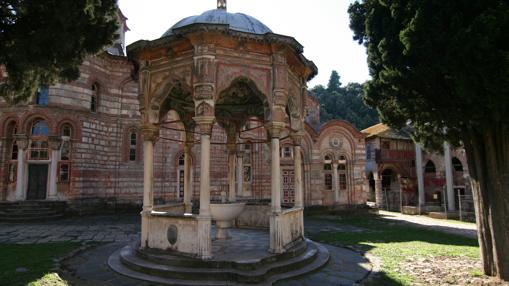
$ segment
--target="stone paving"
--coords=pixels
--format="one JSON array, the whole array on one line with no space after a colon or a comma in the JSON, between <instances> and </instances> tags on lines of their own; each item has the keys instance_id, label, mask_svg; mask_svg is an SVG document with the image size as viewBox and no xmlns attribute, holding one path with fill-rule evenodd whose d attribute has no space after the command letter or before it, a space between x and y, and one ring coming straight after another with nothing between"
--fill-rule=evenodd
<instances>
[{"instance_id":1,"label":"stone paving","mask_svg":"<svg viewBox=\"0 0 509 286\"><path fill-rule=\"evenodd\" d=\"M119 285L124 286L137 285L146 286L154 284L124 277L112 271L107 264L107 260L111 253L125 245L129 241L139 240L140 222L139 215L104 215L102 216L78 217L47 222L18 224L0 223L0 243L14 243L23 244L68 241L83 242L100 242L100 244L92 247L63 262L62 266L64 270L62 277L72 285L103 285L108 286ZM332 246L326 246L330 252L331 258L327 265L319 271L302 277L278 282L274 285L306 286L311 285L351 285L367 276L372 268L369 261L361 255L350 250ZM249 253L256 256L256 252L260 245L268 244L268 234L264 236L258 236L254 238L258 243L249 243L250 239L246 239L246 245L251 251L244 250L242 253L249 256ZM322 223L316 228L306 225L312 232L325 228L338 228L332 224ZM214 250L219 252L224 245L214 242Z\"/></svg>"},{"instance_id":2,"label":"stone paving","mask_svg":"<svg viewBox=\"0 0 509 286\"><path fill-rule=\"evenodd\" d=\"M110 215L69 218L47 222L14 224L12 223L0 223L0 243L34 244L41 243L70 241L73 242L127 242L139 238L140 225L139 224L139 215Z\"/></svg>"}]
</instances>

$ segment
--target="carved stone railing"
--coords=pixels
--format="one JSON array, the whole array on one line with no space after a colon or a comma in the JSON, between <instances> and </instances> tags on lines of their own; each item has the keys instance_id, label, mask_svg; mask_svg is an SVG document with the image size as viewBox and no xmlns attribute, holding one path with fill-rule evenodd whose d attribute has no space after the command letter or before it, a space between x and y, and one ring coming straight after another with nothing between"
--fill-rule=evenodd
<instances>
[{"instance_id":1,"label":"carved stone railing","mask_svg":"<svg viewBox=\"0 0 509 286\"><path fill-rule=\"evenodd\" d=\"M271 225L270 244L270 251L274 253L283 253L297 242L302 241L304 238L303 208L292 208L281 212L272 214L270 220Z\"/></svg>"}]
</instances>

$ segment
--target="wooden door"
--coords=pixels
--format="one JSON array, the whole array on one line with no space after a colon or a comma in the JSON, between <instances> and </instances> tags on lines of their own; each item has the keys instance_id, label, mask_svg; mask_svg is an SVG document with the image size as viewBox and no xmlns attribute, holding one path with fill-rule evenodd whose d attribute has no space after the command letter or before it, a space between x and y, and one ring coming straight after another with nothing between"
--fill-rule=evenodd
<instances>
[{"instance_id":1,"label":"wooden door","mask_svg":"<svg viewBox=\"0 0 509 286\"><path fill-rule=\"evenodd\" d=\"M27 200L42 200L46 199L47 186L48 170L48 165L44 164L29 164L28 179L28 183Z\"/></svg>"},{"instance_id":2,"label":"wooden door","mask_svg":"<svg viewBox=\"0 0 509 286\"><path fill-rule=\"evenodd\" d=\"M282 170L283 176L283 203L288 204L293 204L295 199L294 186L294 179L295 175L293 170Z\"/></svg>"}]
</instances>

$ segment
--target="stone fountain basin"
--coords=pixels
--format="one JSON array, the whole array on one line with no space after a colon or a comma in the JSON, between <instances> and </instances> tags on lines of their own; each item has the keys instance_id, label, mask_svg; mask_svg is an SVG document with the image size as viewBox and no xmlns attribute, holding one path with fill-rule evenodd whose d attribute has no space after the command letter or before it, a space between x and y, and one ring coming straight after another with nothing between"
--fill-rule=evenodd
<instances>
[{"instance_id":1,"label":"stone fountain basin","mask_svg":"<svg viewBox=\"0 0 509 286\"><path fill-rule=\"evenodd\" d=\"M212 219L218 221L231 221L241 214L245 207L246 203L242 202L243 203L224 203L210 204Z\"/></svg>"}]
</instances>

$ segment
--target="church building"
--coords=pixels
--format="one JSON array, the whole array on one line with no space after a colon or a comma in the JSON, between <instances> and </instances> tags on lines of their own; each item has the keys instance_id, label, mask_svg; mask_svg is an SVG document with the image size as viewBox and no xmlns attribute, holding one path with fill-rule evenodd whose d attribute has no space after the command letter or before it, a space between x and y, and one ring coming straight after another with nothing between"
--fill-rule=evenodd
<instances>
[{"instance_id":1,"label":"church building","mask_svg":"<svg viewBox=\"0 0 509 286\"><path fill-rule=\"evenodd\" d=\"M126 19L119 10L120 36L114 45L85 60L80 67L81 76L72 82L40 87L31 100L11 106L0 100L0 201L15 202L65 202L68 211L80 213L142 206L145 163L153 166L153 202L159 205L183 202L188 187L193 204L200 193L201 124L192 119L212 112L213 118L210 145L210 195L212 200L221 200L234 192L238 199L254 203L264 202L271 198L271 165L274 161L274 126L268 124L276 119L285 124L278 126L280 185L281 205L293 205L295 201L295 178L300 178L305 206L352 206L365 204L369 192L365 172L365 135L348 122L337 120L319 124L320 104L308 91L307 82L318 73L316 66L303 56L303 47L293 38L277 34L255 18L241 13L230 13L220 7L199 15L185 18L169 28L167 32L155 41L139 41L125 48L124 36L127 31ZM144 69L153 74L149 81L154 84L171 79L172 88L158 87L163 95L172 101L152 101L158 106L145 104L147 92L144 79L133 76ZM158 135L152 138L142 124L155 114ZM144 143L153 141L153 162L144 161ZM268 113L267 103L283 101L288 108ZM200 46L200 37L207 38L213 45ZM209 94L215 100L212 109L208 101ZM199 30L200 25L209 25L209 29ZM149 108L157 108L158 114L153 113ZM266 43L270 43L272 50L268 49Z\"/></svg>"}]
</instances>

